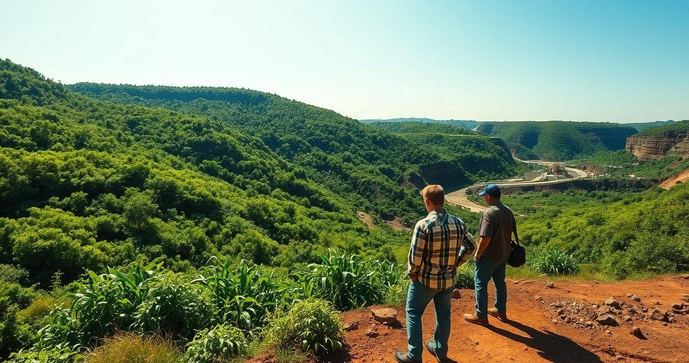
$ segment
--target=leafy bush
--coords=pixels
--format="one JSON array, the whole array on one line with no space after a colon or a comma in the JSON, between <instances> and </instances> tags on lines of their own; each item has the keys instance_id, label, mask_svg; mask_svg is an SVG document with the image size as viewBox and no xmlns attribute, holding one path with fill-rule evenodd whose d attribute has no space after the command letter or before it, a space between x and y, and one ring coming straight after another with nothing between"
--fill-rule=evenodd
<instances>
[{"instance_id":1,"label":"leafy bush","mask_svg":"<svg viewBox=\"0 0 689 363\"><path fill-rule=\"evenodd\" d=\"M411 282L409 279L400 279L397 283L391 286L385 291L384 298L384 304L394 306L405 306L406 302L409 286Z\"/></svg>"},{"instance_id":2,"label":"leafy bush","mask_svg":"<svg viewBox=\"0 0 689 363\"><path fill-rule=\"evenodd\" d=\"M455 278L455 285L457 288L472 289L475 287L475 279L474 281L475 273L475 264L473 258L469 262L459 267L456 273Z\"/></svg>"},{"instance_id":3,"label":"leafy bush","mask_svg":"<svg viewBox=\"0 0 689 363\"><path fill-rule=\"evenodd\" d=\"M570 255L560 250L552 248L542 250L536 254L535 258L532 258L530 264L535 271L548 274L573 274L579 272L580 268L576 260Z\"/></svg>"},{"instance_id":4,"label":"leafy bush","mask_svg":"<svg viewBox=\"0 0 689 363\"><path fill-rule=\"evenodd\" d=\"M143 332L162 331L173 335L173 338L181 338L187 340L193 338L195 332L208 326L211 321L213 313L213 303L210 294L199 285L193 284L181 275L170 272L157 278L150 283L148 292L135 314L134 326Z\"/></svg>"},{"instance_id":5,"label":"leafy bush","mask_svg":"<svg viewBox=\"0 0 689 363\"><path fill-rule=\"evenodd\" d=\"M11 354L9 362L14 363L55 363L78 362L82 361L82 357L79 352L68 348L54 348L50 349L46 349L22 351Z\"/></svg>"},{"instance_id":6,"label":"leafy bush","mask_svg":"<svg viewBox=\"0 0 689 363\"><path fill-rule=\"evenodd\" d=\"M228 259L219 265L212 265L203 269L199 278L193 281L209 290L215 303L220 322L228 322L241 329L248 331L264 324L266 316L275 310L276 306L281 303L290 300L287 289L276 282L272 275L262 274L258 267L243 260L235 269L231 264L231 260Z\"/></svg>"},{"instance_id":7,"label":"leafy bush","mask_svg":"<svg viewBox=\"0 0 689 363\"><path fill-rule=\"evenodd\" d=\"M147 294L149 281L155 272L144 269L141 265L132 265L123 273L114 269L109 269L110 273L100 275L90 272L88 284L84 285L78 285L79 292L69 295L72 303L68 306L59 307L51 311L49 315L49 325L40 331L40 339L39 346L45 348L56 346L90 346L95 340L111 334L118 330L129 330L134 321L134 315Z\"/></svg>"},{"instance_id":8,"label":"leafy bush","mask_svg":"<svg viewBox=\"0 0 689 363\"><path fill-rule=\"evenodd\" d=\"M344 336L339 316L331 304L325 301L316 299L310 299L295 304L287 314L279 314L272 320L267 336L267 340L281 348L288 349L300 349L304 352L318 354L323 354L342 349Z\"/></svg>"},{"instance_id":9,"label":"leafy bush","mask_svg":"<svg viewBox=\"0 0 689 363\"><path fill-rule=\"evenodd\" d=\"M223 361L236 357L247 351L248 347L246 339L241 330L230 325L225 324L221 324L210 329L206 329L196 334L194 340L187 344L187 350L185 354L185 359L190 362L197 363L207 363Z\"/></svg>"},{"instance_id":10,"label":"leafy bush","mask_svg":"<svg viewBox=\"0 0 689 363\"><path fill-rule=\"evenodd\" d=\"M86 356L85 363L125 363L134 362L157 363L169 363L181 361L182 355L179 349L175 346L171 340L162 338L157 336L149 337L143 337L129 333L115 336L106 340L104 344L93 350L90 354Z\"/></svg>"},{"instance_id":11,"label":"leafy bush","mask_svg":"<svg viewBox=\"0 0 689 363\"><path fill-rule=\"evenodd\" d=\"M330 251L327 256L321 256L322 264L311 264L299 270L296 274L306 296L327 299L333 303L337 309L347 310L383 302L386 290L397 282L402 274L395 268L394 264L388 262L365 259L357 255L348 256L344 254L335 256Z\"/></svg>"}]
</instances>

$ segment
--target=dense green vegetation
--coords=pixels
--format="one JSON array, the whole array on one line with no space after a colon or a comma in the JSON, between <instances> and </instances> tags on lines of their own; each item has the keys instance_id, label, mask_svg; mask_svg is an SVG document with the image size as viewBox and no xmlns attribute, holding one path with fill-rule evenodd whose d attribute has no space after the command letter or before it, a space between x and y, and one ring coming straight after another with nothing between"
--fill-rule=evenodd
<instances>
[{"instance_id":1,"label":"dense green vegetation","mask_svg":"<svg viewBox=\"0 0 689 363\"><path fill-rule=\"evenodd\" d=\"M359 120L360 122L368 124L374 124L385 123L389 124L400 123L421 123L426 124L449 125L455 126L467 129L472 130L479 126L480 122L473 120L456 120L452 119L448 120L438 120L427 118L421 118L411 117L409 118L378 119L367 119Z\"/></svg>"},{"instance_id":2,"label":"dense green vegetation","mask_svg":"<svg viewBox=\"0 0 689 363\"><path fill-rule=\"evenodd\" d=\"M639 135L644 136L661 135L667 132L685 132L689 131L689 120L679 121L674 123L666 124L661 126L649 128L639 133Z\"/></svg>"},{"instance_id":3,"label":"dense green vegetation","mask_svg":"<svg viewBox=\"0 0 689 363\"><path fill-rule=\"evenodd\" d=\"M602 151L613 151L625 148L626 137L637 133L636 129L618 124L604 123L558 121L537 122L530 121L521 122L497 122L480 124L478 131L490 135L500 137L511 147L517 145L521 147L513 147L519 158L527 158L531 155L522 148L530 150L542 159L551 160L569 160L579 158Z\"/></svg>"},{"instance_id":4,"label":"dense green vegetation","mask_svg":"<svg viewBox=\"0 0 689 363\"><path fill-rule=\"evenodd\" d=\"M685 170L689 169L689 158L683 158L678 155L669 154L659 159L641 162L638 162L634 155L624 150L619 150L614 152L601 152L579 160L573 161L574 163L598 167L605 173L614 178L628 178L631 174L636 177L654 179L659 181L680 173Z\"/></svg>"},{"instance_id":5,"label":"dense green vegetation","mask_svg":"<svg viewBox=\"0 0 689 363\"><path fill-rule=\"evenodd\" d=\"M479 180L483 175L472 174L460 160L447 161L439 151L430 149L425 145L342 116L334 112L265 93L242 89L226 88L134 86L81 83L69 87L83 94L114 102L164 108L217 120L263 140L274 152L304 169L308 177L340 195L361 210L389 220L399 216L408 227L419 218L416 189L428 183L458 186L468 185ZM511 168L495 172L504 177L512 175L516 162L509 160Z\"/></svg>"},{"instance_id":6,"label":"dense green vegetation","mask_svg":"<svg viewBox=\"0 0 689 363\"><path fill-rule=\"evenodd\" d=\"M538 259L540 255L551 255L551 260L563 260L552 265L571 266L566 257L553 255L555 250L571 256L579 263L599 264L604 272L618 278L624 278L689 270L689 184L680 184L667 191L657 188L640 193L568 191L555 195L545 192L505 195L505 203L518 212L528 214L519 223L521 240L532 255L531 259Z\"/></svg>"},{"instance_id":7,"label":"dense green vegetation","mask_svg":"<svg viewBox=\"0 0 689 363\"><path fill-rule=\"evenodd\" d=\"M527 171L522 164L516 165L506 144L500 138L488 137L456 126L441 124L390 122L386 123L376 123L372 125L396 134L425 146L429 150L433 150L440 156L441 160L449 163L461 165L466 172L477 177L481 180L494 180L506 177L506 171L511 175L518 175Z\"/></svg>"}]
</instances>

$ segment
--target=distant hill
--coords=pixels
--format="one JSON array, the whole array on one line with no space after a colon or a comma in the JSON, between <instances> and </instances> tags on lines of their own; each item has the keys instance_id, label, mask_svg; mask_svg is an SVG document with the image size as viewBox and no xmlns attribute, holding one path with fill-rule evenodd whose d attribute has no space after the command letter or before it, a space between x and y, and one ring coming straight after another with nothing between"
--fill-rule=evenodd
<instances>
[{"instance_id":1,"label":"distant hill","mask_svg":"<svg viewBox=\"0 0 689 363\"><path fill-rule=\"evenodd\" d=\"M477 131L503 139L518 157L528 158L529 154L534 154L543 159L552 160L569 160L582 157L603 151L612 151L624 148L627 137L637 133L634 128L610 123L578 122L566 121L524 121L520 122L493 122L481 123Z\"/></svg>"},{"instance_id":2,"label":"distant hill","mask_svg":"<svg viewBox=\"0 0 689 363\"><path fill-rule=\"evenodd\" d=\"M452 125L435 123L405 122L379 122L372 125L399 135L423 145L441 155L443 159L460 164L470 175L479 175L481 180L497 179L505 175L504 170L515 170L514 175L526 171L514 168L514 160L508 147L502 139L495 137L490 137L474 132L462 127Z\"/></svg>"},{"instance_id":3,"label":"distant hill","mask_svg":"<svg viewBox=\"0 0 689 363\"><path fill-rule=\"evenodd\" d=\"M416 118L412 117L410 118L404 118L382 119L363 119L358 121L369 124L374 123L388 122L391 123L406 122L429 123L451 125L457 126L473 130L477 128L480 122L473 120L456 120L452 119L446 120L438 120L427 118Z\"/></svg>"},{"instance_id":4,"label":"distant hill","mask_svg":"<svg viewBox=\"0 0 689 363\"><path fill-rule=\"evenodd\" d=\"M672 120L668 120L666 121L643 122L639 123L626 123L620 125L636 128L635 129L640 132L641 132L647 129L676 123L677 121Z\"/></svg>"},{"instance_id":5,"label":"distant hill","mask_svg":"<svg viewBox=\"0 0 689 363\"><path fill-rule=\"evenodd\" d=\"M631 153L640 160L644 161L661 159L667 155L671 154L686 158L689 157L689 120L686 120L647 129L638 134L627 139L626 150Z\"/></svg>"},{"instance_id":6,"label":"distant hill","mask_svg":"<svg viewBox=\"0 0 689 363\"><path fill-rule=\"evenodd\" d=\"M82 83L69 86L73 90L89 96L117 103L166 108L187 114L206 117L237 128L243 132L261 139L274 152L306 170L308 177L347 199L361 210L373 213L386 219L400 217L409 225L419 216L416 189L428 183L437 183L448 186L463 186L478 180L479 176L468 172L458 160L445 160L436 150L432 150L415 141L357 121L331 111L262 92L231 88L136 86ZM516 163L512 160L509 167L498 174L505 177L515 174Z\"/></svg>"}]
</instances>

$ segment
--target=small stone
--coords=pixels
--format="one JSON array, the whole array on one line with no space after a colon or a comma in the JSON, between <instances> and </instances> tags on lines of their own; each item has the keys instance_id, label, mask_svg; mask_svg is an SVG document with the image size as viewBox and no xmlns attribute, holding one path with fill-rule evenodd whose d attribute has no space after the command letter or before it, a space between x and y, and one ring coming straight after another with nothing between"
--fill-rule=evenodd
<instances>
[{"instance_id":1,"label":"small stone","mask_svg":"<svg viewBox=\"0 0 689 363\"><path fill-rule=\"evenodd\" d=\"M668 322L668 315L667 311L661 311L657 309L654 309L650 317L655 320L666 322Z\"/></svg>"},{"instance_id":2,"label":"small stone","mask_svg":"<svg viewBox=\"0 0 689 363\"><path fill-rule=\"evenodd\" d=\"M605 333L609 335L611 334L611 331L609 330L605 330Z\"/></svg>"},{"instance_id":3,"label":"small stone","mask_svg":"<svg viewBox=\"0 0 689 363\"><path fill-rule=\"evenodd\" d=\"M612 297L610 297L605 301L605 305L608 306L613 307L611 308L621 309L619 302Z\"/></svg>"},{"instance_id":4,"label":"small stone","mask_svg":"<svg viewBox=\"0 0 689 363\"><path fill-rule=\"evenodd\" d=\"M611 314L600 314L596 319L597 322L602 325L611 326L617 326L619 325L617 321L613 315Z\"/></svg>"},{"instance_id":5,"label":"small stone","mask_svg":"<svg viewBox=\"0 0 689 363\"><path fill-rule=\"evenodd\" d=\"M682 300L686 301L684 302L689 302L689 294L682 294Z\"/></svg>"},{"instance_id":6,"label":"small stone","mask_svg":"<svg viewBox=\"0 0 689 363\"><path fill-rule=\"evenodd\" d=\"M624 318L623 319L628 322L631 322L632 321L632 317L630 316L624 316Z\"/></svg>"},{"instance_id":7,"label":"small stone","mask_svg":"<svg viewBox=\"0 0 689 363\"><path fill-rule=\"evenodd\" d=\"M597 310L600 316L600 314L603 314L612 313L612 309L608 306L600 306Z\"/></svg>"},{"instance_id":8,"label":"small stone","mask_svg":"<svg viewBox=\"0 0 689 363\"><path fill-rule=\"evenodd\" d=\"M461 297L461 293L459 289L454 289L452 292L452 296L451 294L452 299L460 299Z\"/></svg>"},{"instance_id":9,"label":"small stone","mask_svg":"<svg viewBox=\"0 0 689 363\"><path fill-rule=\"evenodd\" d=\"M541 301L544 299L540 296L536 296L535 299L536 300Z\"/></svg>"},{"instance_id":10,"label":"small stone","mask_svg":"<svg viewBox=\"0 0 689 363\"><path fill-rule=\"evenodd\" d=\"M586 321L585 324L587 327L591 327L593 326L593 322L591 321Z\"/></svg>"},{"instance_id":11,"label":"small stone","mask_svg":"<svg viewBox=\"0 0 689 363\"><path fill-rule=\"evenodd\" d=\"M647 339L641 330L641 329L635 326L634 326L630 332L633 335L640 339L644 339L643 340Z\"/></svg>"},{"instance_id":12,"label":"small stone","mask_svg":"<svg viewBox=\"0 0 689 363\"><path fill-rule=\"evenodd\" d=\"M555 324L559 323L558 322L558 320L554 319L552 319L552 322Z\"/></svg>"},{"instance_id":13,"label":"small stone","mask_svg":"<svg viewBox=\"0 0 689 363\"><path fill-rule=\"evenodd\" d=\"M638 295L634 294L630 297L630 298L635 301L640 302L641 302L641 298Z\"/></svg>"},{"instance_id":14,"label":"small stone","mask_svg":"<svg viewBox=\"0 0 689 363\"><path fill-rule=\"evenodd\" d=\"M546 289L547 288L554 288L554 283L551 281L547 282L545 284Z\"/></svg>"},{"instance_id":15,"label":"small stone","mask_svg":"<svg viewBox=\"0 0 689 363\"><path fill-rule=\"evenodd\" d=\"M354 321L356 322L351 322L344 325L343 328L344 331L348 331L357 330L359 326L358 322Z\"/></svg>"},{"instance_id":16,"label":"small stone","mask_svg":"<svg viewBox=\"0 0 689 363\"><path fill-rule=\"evenodd\" d=\"M375 320L382 323L387 325L391 325L397 322L397 310L390 308L380 308L376 309L371 309L371 312Z\"/></svg>"},{"instance_id":17,"label":"small stone","mask_svg":"<svg viewBox=\"0 0 689 363\"><path fill-rule=\"evenodd\" d=\"M656 300L654 303L654 305L659 305L657 306L662 305L660 301Z\"/></svg>"},{"instance_id":18,"label":"small stone","mask_svg":"<svg viewBox=\"0 0 689 363\"><path fill-rule=\"evenodd\" d=\"M379 336L379 334L375 326L373 326L367 330L365 334L369 337L371 337L371 338Z\"/></svg>"}]
</instances>

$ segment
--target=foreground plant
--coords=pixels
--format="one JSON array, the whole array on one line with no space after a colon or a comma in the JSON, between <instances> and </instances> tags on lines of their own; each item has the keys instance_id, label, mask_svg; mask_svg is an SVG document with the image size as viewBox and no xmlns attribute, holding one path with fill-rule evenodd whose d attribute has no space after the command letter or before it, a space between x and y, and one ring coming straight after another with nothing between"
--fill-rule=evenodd
<instances>
[{"instance_id":1,"label":"foreground plant","mask_svg":"<svg viewBox=\"0 0 689 363\"><path fill-rule=\"evenodd\" d=\"M344 334L338 313L330 303L322 300L311 299L296 303L288 313L275 316L272 320L267 335L267 340L278 347L284 349L298 349L307 353L320 355L335 352L343 347Z\"/></svg>"}]
</instances>

